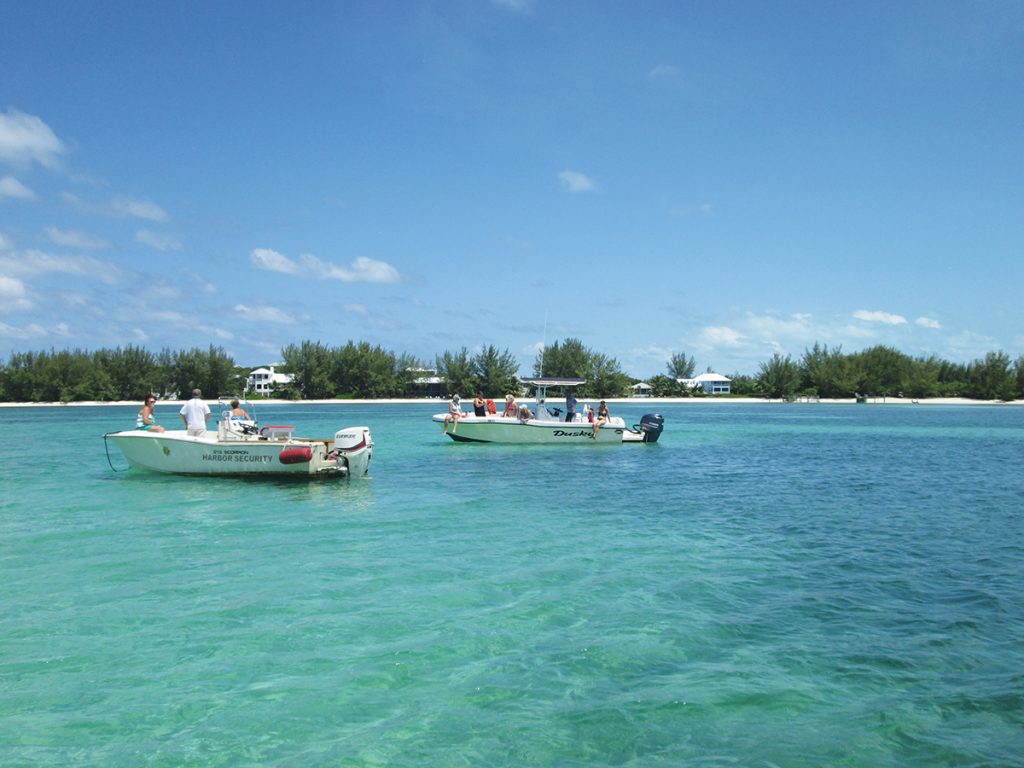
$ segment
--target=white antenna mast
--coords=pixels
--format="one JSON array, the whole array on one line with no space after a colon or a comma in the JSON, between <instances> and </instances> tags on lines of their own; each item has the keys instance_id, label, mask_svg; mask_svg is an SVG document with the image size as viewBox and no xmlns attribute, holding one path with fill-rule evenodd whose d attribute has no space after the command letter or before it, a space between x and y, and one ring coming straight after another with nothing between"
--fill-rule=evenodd
<instances>
[{"instance_id":1,"label":"white antenna mast","mask_svg":"<svg viewBox=\"0 0 1024 768\"><path fill-rule=\"evenodd\" d=\"M544 361L546 350L546 330L548 319L548 312L546 309L543 331L543 335L540 370L540 378L543 378L544 368Z\"/></svg>"}]
</instances>

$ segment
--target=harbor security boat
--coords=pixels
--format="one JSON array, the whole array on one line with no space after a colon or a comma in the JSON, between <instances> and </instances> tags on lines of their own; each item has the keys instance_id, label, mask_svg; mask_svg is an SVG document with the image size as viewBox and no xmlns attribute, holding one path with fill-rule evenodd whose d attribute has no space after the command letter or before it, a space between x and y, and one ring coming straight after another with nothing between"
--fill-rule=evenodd
<instances>
[{"instance_id":1,"label":"harbor security boat","mask_svg":"<svg viewBox=\"0 0 1024 768\"><path fill-rule=\"evenodd\" d=\"M453 422L449 414L437 414L432 417L433 422L443 424L443 432L457 442L486 442L512 444L563 444L656 443L664 427L664 418L659 414L645 414L639 423L628 428L621 417L610 417L594 434L593 421L594 413L587 407L581 412L577 412L572 421L566 421L561 408L547 406L547 388L552 387L576 387L586 382L582 379L532 378L522 382L535 388L535 396L528 417L506 417L499 413L489 413L485 416L463 415Z\"/></svg>"},{"instance_id":2,"label":"harbor security boat","mask_svg":"<svg viewBox=\"0 0 1024 768\"><path fill-rule=\"evenodd\" d=\"M216 428L196 437L183 430L156 432L136 429L104 434L104 442L116 444L133 468L165 473L188 475L267 477L277 476L323 478L362 477L367 475L374 445L368 426L347 427L337 431L332 439L295 437L293 426L277 425L260 426L255 419L239 419L232 416L229 401L222 398L218 406L220 413ZM250 403L244 403L247 414L255 414Z\"/></svg>"}]
</instances>

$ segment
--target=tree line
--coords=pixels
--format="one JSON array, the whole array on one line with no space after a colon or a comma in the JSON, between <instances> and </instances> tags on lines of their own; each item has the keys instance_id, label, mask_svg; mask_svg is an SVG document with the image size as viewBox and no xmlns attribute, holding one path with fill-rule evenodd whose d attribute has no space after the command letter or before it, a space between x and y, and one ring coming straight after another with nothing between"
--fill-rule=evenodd
<instances>
[{"instance_id":1,"label":"tree line","mask_svg":"<svg viewBox=\"0 0 1024 768\"><path fill-rule=\"evenodd\" d=\"M1013 400L1024 396L1024 354L1013 360L1004 352L992 352L967 364L952 363L934 356L912 357L890 347L875 346L856 353L844 354L840 348L816 344L797 359L777 353L761 365L754 382L762 394L772 397L787 397L811 395L827 398L872 397L962 397L983 400Z\"/></svg>"},{"instance_id":2,"label":"tree line","mask_svg":"<svg viewBox=\"0 0 1024 768\"><path fill-rule=\"evenodd\" d=\"M914 358L888 346L876 346L852 354L817 343L797 358L775 354L753 375L731 374L732 395L780 398L815 396L824 398L957 396L985 400L1010 400L1024 397L1024 354L1013 360L1004 352L992 352L967 364L952 363L934 356ZM152 392L162 397L183 396L198 386L208 398L244 393L249 369L238 366L220 346L154 352L130 345L89 351L78 349L15 353L0 363L0 401L29 402L137 400ZM292 399L383 398L424 394L416 382L427 374L426 366L416 358L361 341L338 346L305 341L282 348L283 371L293 375L292 383L275 388L273 396ZM576 395L586 398L625 396L636 380L624 373L616 359L585 346L579 338L566 338L538 351L531 372L537 377L586 379ZM479 391L492 399L520 391L517 360L508 350L489 345L472 354L466 347L436 355L433 368L441 382L438 394L460 393L468 397ZM673 353L664 372L646 379L654 396L704 396L679 380L694 378L696 359L683 353Z\"/></svg>"}]
</instances>

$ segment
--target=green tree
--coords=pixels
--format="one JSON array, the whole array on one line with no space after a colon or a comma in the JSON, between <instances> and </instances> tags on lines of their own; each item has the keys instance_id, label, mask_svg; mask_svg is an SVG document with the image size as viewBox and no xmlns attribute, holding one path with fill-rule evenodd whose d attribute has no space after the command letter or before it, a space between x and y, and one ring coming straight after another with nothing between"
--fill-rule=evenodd
<instances>
[{"instance_id":1,"label":"green tree","mask_svg":"<svg viewBox=\"0 0 1024 768\"><path fill-rule=\"evenodd\" d=\"M941 360L935 356L924 358L916 358L911 361L904 395L915 398L925 398L938 396L940 392L939 376L941 369Z\"/></svg>"},{"instance_id":2,"label":"green tree","mask_svg":"<svg viewBox=\"0 0 1024 768\"><path fill-rule=\"evenodd\" d=\"M860 370L858 385L858 391L869 395L886 397L901 394L908 387L910 364L910 357L890 347L879 345L864 350L854 357Z\"/></svg>"},{"instance_id":3,"label":"green tree","mask_svg":"<svg viewBox=\"0 0 1024 768\"><path fill-rule=\"evenodd\" d=\"M37 395L36 380L38 373L36 365L36 359L40 353L33 352L13 353L3 370L3 377L5 396L11 402L33 402L40 399Z\"/></svg>"},{"instance_id":4,"label":"green tree","mask_svg":"<svg viewBox=\"0 0 1024 768\"><path fill-rule=\"evenodd\" d=\"M852 396L858 388L858 379L856 367L849 357L842 354L840 347L830 348L815 343L814 348L806 349L799 365L801 377L801 388L825 398L843 398Z\"/></svg>"},{"instance_id":5,"label":"green tree","mask_svg":"<svg viewBox=\"0 0 1024 768\"><path fill-rule=\"evenodd\" d=\"M458 393L464 396L471 396L476 392L478 384L477 375L474 363L466 347L462 348L454 353L447 351L436 358L436 368L439 377L445 382L445 386L449 393Z\"/></svg>"},{"instance_id":6,"label":"green tree","mask_svg":"<svg viewBox=\"0 0 1024 768\"><path fill-rule=\"evenodd\" d=\"M560 343L557 339L551 347L546 347L539 352L534 363L534 375L550 378L585 378L589 367L590 352L579 339L569 338Z\"/></svg>"},{"instance_id":7,"label":"green tree","mask_svg":"<svg viewBox=\"0 0 1024 768\"><path fill-rule=\"evenodd\" d=\"M984 359L975 360L968 367L968 387L966 393L968 397L985 400L998 399L1008 401L1013 399L1016 387L1016 379L1010 368L1010 356L1003 352L989 352Z\"/></svg>"},{"instance_id":8,"label":"green tree","mask_svg":"<svg viewBox=\"0 0 1024 768\"><path fill-rule=\"evenodd\" d=\"M752 376L736 372L730 376L730 390L731 394L743 396L756 396L760 394L756 379Z\"/></svg>"},{"instance_id":9,"label":"green tree","mask_svg":"<svg viewBox=\"0 0 1024 768\"><path fill-rule=\"evenodd\" d=\"M109 380L114 399L125 400L141 399L151 392L157 392L162 382L155 355L142 347L128 345L124 348L118 347L112 350L106 349L99 350L95 355L95 359L105 371Z\"/></svg>"},{"instance_id":10,"label":"green tree","mask_svg":"<svg viewBox=\"0 0 1024 768\"><path fill-rule=\"evenodd\" d=\"M488 345L474 357L473 364L479 388L486 396L494 398L502 398L509 393L515 393L519 392L518 373L518 362L507 348L501 352L492 345Z\"/></svg>"},{"instance_id":11,"label":"green tree","mask_svg":"<svg viewBox=\"0 0 1024 768\"><path fill-rule=\"evenodd\" d=\"M798 366L788 354L784 359L779 353L775 353L769 361L761 364L757 380L758 388L769 397L790 398L796 393L800 384L800 374Z\"/></svg>"},{"instance_id":12,"label":"green tree","mask_svg":"<svg viewBox=\"0 0 1024 768\"><path fill-rule=\"evenodd\" d=\"M328 399L334 394L330 366L330 354L328 349L319 342L303 341L300 345L290 344L282 349L282 357L285 371L294 377L293 384L303 399Z\"/></svg>"},{"instance_id":13,"label":"green tree","mask_svg":"<svg viewBox=\"0 0 1024 768\"><path fill-rule=\"evenodd\" d=\"M651 395L657 397L674 397L687 396L690 394L689 389L678 382L675 377L659 374L646 379L647 383L651 386Z\"/></svg>"},{"instance_id":14,"label":"green tree","mask_svg":"<svg viewBox=\"0 0 1024 768\"><path fill-rule=\"evenodd\" d=\"M590 352L585 371L586 384L580 387L580 393L586 397L620 397L627 394L630 383L630 379L622 370L617 360L602 353Z\"/></svg>"},{"instance_id":15,"label":"green tree","mask_svg":"<svg viewBox=\"0 0 1024 768\"><path fill-rule=\"evenodd\" d=\"M685 353L673 353L670 358L667 364L667 371L669 376L675 379L690 379L694 377L696 366L695 359L691 356L688 357Z\"/></svg>"},{"instance_id":16,"label":"green tree","mask_svg":"<svg viewBox=\"0 0 1024 768\"><path fill-rule=\"evenodd\" d=\"M616 359L589 349L578 339L570 338L560 343L558 341L538 354L534 364L534 374L548 378L581 378L586 380L585 384L579 387L578 392L579 397L611 397L625 395L629 385L629 378L621 369Z\"/></svg>"}]
</instances>

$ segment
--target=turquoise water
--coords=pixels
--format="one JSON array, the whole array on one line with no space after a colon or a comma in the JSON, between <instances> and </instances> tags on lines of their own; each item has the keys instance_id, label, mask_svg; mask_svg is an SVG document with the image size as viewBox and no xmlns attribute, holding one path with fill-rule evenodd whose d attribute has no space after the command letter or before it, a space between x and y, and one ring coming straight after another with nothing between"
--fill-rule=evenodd
<instances>
[{"instance_id":1,"label":"turquoise water","mask_svg":"<svg viewBox=\"0 0 1024 768\"><path fill-rule=\"evenodd\" d=\"M749 405L703 403L660 406L667 428L657 446L512 447L456 444L442 437L428 406L293 405L261 408L263 423L295 423L302 434L327 436L343 425L369 424L377 443L370 481L316 483L184 478L110 471L99 434L133 424L135 407L0 409L0 765L9 766L997 766L1024 765L1024 407ZM612 409L632 424L647 409L630 405Z\"/></svg>"}]
</instances>

